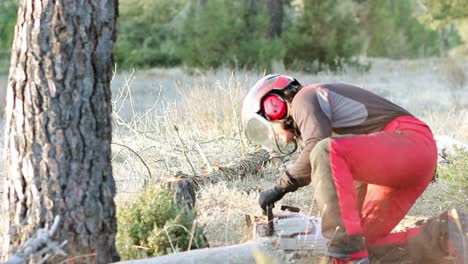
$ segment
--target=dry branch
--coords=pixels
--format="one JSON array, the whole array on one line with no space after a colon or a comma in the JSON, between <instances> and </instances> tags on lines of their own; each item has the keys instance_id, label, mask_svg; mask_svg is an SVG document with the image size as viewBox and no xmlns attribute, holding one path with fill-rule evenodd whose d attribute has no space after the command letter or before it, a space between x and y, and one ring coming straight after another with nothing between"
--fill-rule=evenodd
<instances>
[{"instance_id":1,"label":"dry branch","mask_svg":"<svg viewBox=\"0 0 468 264\"><path fill-rule=\"evenodd\" d=\"M56 216L53 223L52 227L48 230L44 228L38 229L36 235L30 239L22 246L20 248L5 264L14 264L27 263L30 258L36 255L42 255L48 252L52 252L55 254L59 254L65 256L67 254L63 251L63 247L66 245L67 241L65 241L60 244L55 243L51 239L55 234L61 222L60 216ZM47 254L40 263L46 260L53 254Z\"/></svg>"},{"instance_id":2,"label":"dry branch","mask_svg":"<svg viewBox=\"0 0 468 264\"><path fill-rule=\"evenodd\" d=\"M133 153L136 157L138 157L141 162L145 167L148 173L148 177L149 178L145 179L145 185L148 181L148 180L152 178L152 176L151 171L149 167L143 158L134 150L128 146L126 145L114 142L110 143L124 148L128 150Z\"/></svg>"},{"instance_id":3,"label":"dry branch","mask_svg":"<svg viewBox=\"0 0 468 264\"><path fill-rule=\"evenodd\" d=\"M215 183L224 180L243 179L246 175L257 173L270 158L268 151L264 150L260 150L251 154L237 162L234 162L225 167L218 167L217 170L202 176L199 175L195 176L186 175L180 172L175 176L166 178L165 183L168 187L174 191L175 195L175 200L179 207L187 210L191 210L195 204L196 198L195 192L199 186L209 183Z\"/></svg>"},{"instance_id":4,"label":"dry branch","mask_svg":"<svg viewBox=\"0 0 468 264\"><path fill-rule=\"evenodd\" d=\"M186 175L179 173L177 176L184 178L189 178L194 180L197 185L202 185L208 183L216 183L224 180L228 180L243 179L248 175L257 173L270 159L270 155L268 151L262 149L248 155L244 158L239 161L232 162L226 166L215 166L215 171L202 175L192 176Z\"/></svg>"}]
</instances>

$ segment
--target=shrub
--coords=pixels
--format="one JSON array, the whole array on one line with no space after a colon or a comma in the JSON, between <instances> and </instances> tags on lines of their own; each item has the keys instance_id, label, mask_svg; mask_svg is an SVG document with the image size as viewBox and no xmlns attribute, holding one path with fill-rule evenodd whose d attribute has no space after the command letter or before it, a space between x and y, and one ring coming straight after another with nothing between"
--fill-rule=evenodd
<instances>
[{"instance_id":1,"label":"shrub","mask_svg":"<svg viewBox=\"0 0 468 264\"><path fill-rule=\"evenodd\" d=\"M123 259L130 259L143 258L151 256L158 256L174 252L184 251L190 249L206 247L207 243L203 233L203 228L195 223L195 211L187 212L177 206L173 198L173 192L166 188L151 186L141 193L134 197L117 204L117 211L118 229L116 241L117 248L120 254Z\"/></svg>"},{"instance_id":2,"label":"shrub","mask_svg":"<svg viewBox=\"0 0 468 264\"><path fill-rule=\"evenodd\" d=\"M448 164L444 166L440 166L438 169L438 175L440 179L446 181L453 189L454 194L458 197L460 197L462 201L468 201L468 151L459 151L454 155L449 155L448 160Z\"/></svg>"}]
</instances>

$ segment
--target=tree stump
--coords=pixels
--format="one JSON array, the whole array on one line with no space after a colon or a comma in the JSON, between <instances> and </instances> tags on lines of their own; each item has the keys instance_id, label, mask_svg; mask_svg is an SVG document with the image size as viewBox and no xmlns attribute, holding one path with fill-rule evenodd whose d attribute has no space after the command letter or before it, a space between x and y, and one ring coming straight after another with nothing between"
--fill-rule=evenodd
<instances>
[{"instance_id":1,"label":"tree stump","mask_svg":"<svg viewBox=\"0 0 468 264\"><path fill-rule=\"evenodd\" d=\"M183 178L175 176L170 178L166 181L167 185L174 193L174 199L178 207L185 210L188 213L194 208L196 201L195 184L191 179Z\"/></svg>"}]
</instances>

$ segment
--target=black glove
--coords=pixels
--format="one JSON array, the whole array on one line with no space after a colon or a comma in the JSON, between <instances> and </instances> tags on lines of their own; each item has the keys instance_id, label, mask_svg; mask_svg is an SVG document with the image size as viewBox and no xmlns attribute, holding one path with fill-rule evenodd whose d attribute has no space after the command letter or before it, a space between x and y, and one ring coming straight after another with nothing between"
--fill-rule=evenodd
<instances>
[{"instance_id":1,"label":"black glove","mask_svg":"<svg viewBox=\"0 0 468 264\"><path fill-rule=\"evenodd\" d=\"M282 190L280 187L276 186L275 187L265 190L260 193L259 202L260 207L265 211L268 205L272 205L276 202L283 198L283 197L286 193L286 191Z\"/></svg>"}]
</instances>

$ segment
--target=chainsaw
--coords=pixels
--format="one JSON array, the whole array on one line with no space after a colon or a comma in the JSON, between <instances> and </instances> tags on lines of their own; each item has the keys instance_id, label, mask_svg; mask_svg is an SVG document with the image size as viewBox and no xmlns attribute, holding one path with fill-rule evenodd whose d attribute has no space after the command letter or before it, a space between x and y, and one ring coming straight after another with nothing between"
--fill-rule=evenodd
<instances>
[{"instance_id":1,"label":"chainsaw","mask_svg":"<svg viewBox=\"0 0 468 264\"><path fill-rule=\"evenodd\" d=\"M252 224L253 226L252 230L254 239L265 237L277 237L277 244L280 249L287 251L303 251L313 255L321 255L327 252L328 239L322 236L321 231L321 223L320 218L313 216L307 216L301 213L299 208L290 206L283 205L278 212L274 213L273 210L273 206L268 206L264 213L267 217L256 218Z\"/></svg>"}]
</instances>

